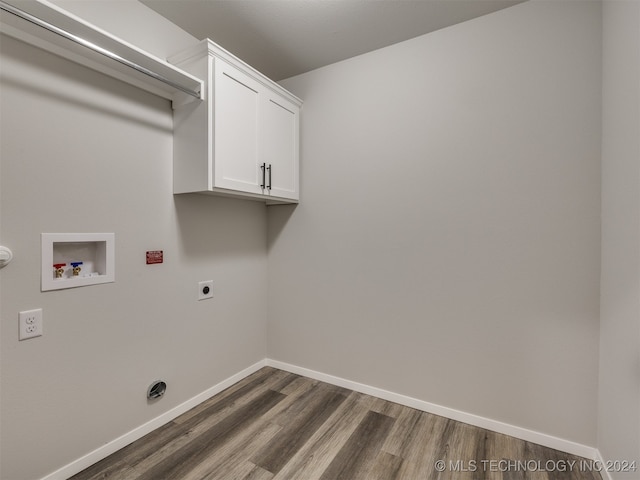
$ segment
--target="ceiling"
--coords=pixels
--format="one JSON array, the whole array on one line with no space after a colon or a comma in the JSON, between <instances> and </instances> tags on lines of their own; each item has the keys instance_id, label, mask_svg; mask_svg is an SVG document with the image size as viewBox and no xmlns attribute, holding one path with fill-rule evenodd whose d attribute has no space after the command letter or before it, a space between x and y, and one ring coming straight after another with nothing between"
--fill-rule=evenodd
<instances>
[{"instance_id":1,"label":"ceiling","mask_svg":"<svg viewBox=\"0 0 640 480\"><path fill-rule=\"evenodd\" d=\"M462 22L520 3L525 0L142 0L140 1L198 39L209 38L269 77L277 81L361 54Z\"/></svg>"}]
</instances>

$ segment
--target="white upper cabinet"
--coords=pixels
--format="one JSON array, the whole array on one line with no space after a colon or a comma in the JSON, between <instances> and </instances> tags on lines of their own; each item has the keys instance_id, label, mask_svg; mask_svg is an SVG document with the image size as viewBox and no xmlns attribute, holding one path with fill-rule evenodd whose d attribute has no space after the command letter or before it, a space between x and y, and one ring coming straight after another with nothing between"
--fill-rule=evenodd
<instances>
[{"instance_id":1,"label":"white upper cabinet","mask_svg":"<svg viewBox=\"0 0 640 480\"><path fill-rule=\"evenodd\" d=\"M195 47L168 60L188 72L205 80L205 101L174 106L174 193L207 193L239 196L264 200L268 203L297 203L299 196L299 120L302 102L284 89L209 40L205 40Z\"/></svg>"}]
</instances>

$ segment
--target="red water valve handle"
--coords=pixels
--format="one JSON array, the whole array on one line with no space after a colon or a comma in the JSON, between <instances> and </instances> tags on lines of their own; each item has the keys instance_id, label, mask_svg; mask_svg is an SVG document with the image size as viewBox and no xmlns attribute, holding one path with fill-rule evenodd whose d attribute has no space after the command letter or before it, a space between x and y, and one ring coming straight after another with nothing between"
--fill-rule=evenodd
<instances>
[{"instance_id":1,"label":"red water valve handle","mask_svg":"<svg viewBox=\"0 0 640 480\"><path fill-rule=\"evenodd\" d=\"M56 263L58 264L53 264L54 271L56 279L62 278L64 273L64 269L62 267L66 266L66 263Z\"/></svg>"}]
</instances>

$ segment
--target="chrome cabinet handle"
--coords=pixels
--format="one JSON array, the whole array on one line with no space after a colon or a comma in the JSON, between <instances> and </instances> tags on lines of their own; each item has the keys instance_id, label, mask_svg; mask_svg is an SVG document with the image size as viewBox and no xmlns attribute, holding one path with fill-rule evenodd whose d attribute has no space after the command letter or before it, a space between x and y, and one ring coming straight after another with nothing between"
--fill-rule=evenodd
<instances>
[{"instance_id":1,"label":"chrome cabinet handle","mask_svg":"<svg viewBox=\"0 0 640 480\"><path fill-rule=\"evenodd\" d=\"M268 190L271 190L272 186L272 166L270 163L269 165L267 168L267 169L269 173L269 179Z\"/></svg>"}]
</instances>

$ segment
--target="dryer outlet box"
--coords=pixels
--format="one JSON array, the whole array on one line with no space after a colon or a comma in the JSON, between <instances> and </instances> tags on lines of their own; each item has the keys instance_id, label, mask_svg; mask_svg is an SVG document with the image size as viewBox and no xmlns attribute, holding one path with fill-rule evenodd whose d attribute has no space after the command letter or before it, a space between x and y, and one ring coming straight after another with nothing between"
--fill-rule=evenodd
<instances>
[{"instance_id":1,"label":"dryer outlet box","mask_svg":"<svg viewBox=\"0 0 640 480\"><path fill-rule=\"evenodd\" d=\"M208 281L203 281L198 283L198 300L201 300L213 298L213 279Z\"/></svg>"}]
</instances>

